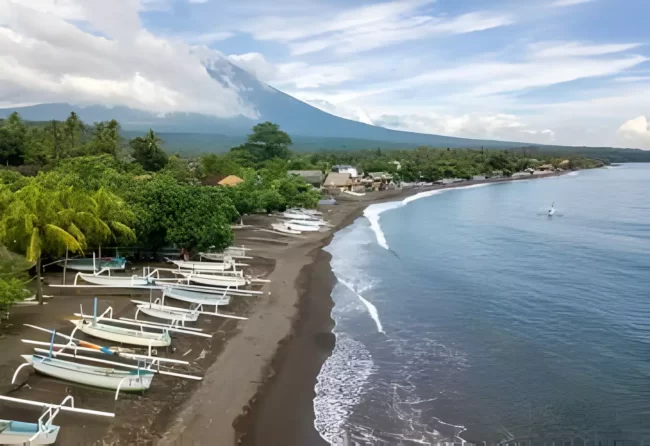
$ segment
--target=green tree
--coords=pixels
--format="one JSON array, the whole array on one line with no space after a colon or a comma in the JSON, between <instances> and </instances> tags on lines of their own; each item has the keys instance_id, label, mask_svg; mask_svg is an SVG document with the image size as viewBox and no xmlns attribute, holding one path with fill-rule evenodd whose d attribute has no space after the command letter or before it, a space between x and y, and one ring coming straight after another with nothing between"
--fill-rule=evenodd
<instances>
[{"instance_id":1,"label":"green tree","mask_svg":"<svg viewBox=\"0 0 650 446\"><path fill-rule=\"evenodd\" d=\"M77 114L73 111L66 120L63 125L67 144L70 150L73 151L81 142L82 137L81 136L82 130L84 126L83 122L79 118Z\"/></svg>"},{"instance_id":2,"label":"green tree","mask_svg":"<svg viewBox=\"0 0 650 446\"><path fill-rule=\"evenodd\" d=\"M0 165L13 165L15 166L23 164L27 143L27 127L25 123L18 113L14 112L6 120L0 120Z\"/></svg>"},{"instance_id":3,"label":"green tree","mask_svg":"<svg viewBox=\"0 0 650 446\"><path fill-rule=\"evenodd\" d=\"M156 136L151 128L148 133L143 137L137 137L133 139L129 143L133 151L132 155L136 163L140 164L146 171L157 172L164 168L168 162L168 155L158 146L162 141Z\"/></svg>"},{"instance_id":4,"label":"green tree","mask_svg":"<svg viewBox=\"0 0 650 446\"><path fill-rule=\"evenodd\" d=\"M106 241L113 241L117 243L133 243L136 239L136 235L131 227L136 219L135 214L122 199L101 187L93 196L94 201L96 205L95 215L98 220L99 225L104 229L98 232L99 250L99 255L101 258L101 244Z\"/></svg>"},{"instance_id":5,"label":"green tree","mask_svg":"<svg viewBox=\"0 0 650 446\"><path fill-rule=\"evenodd\" d=\"M97 155L102 154L108 154L114 157L118 156L122 148L122 138L120 135L120 124L115 120L110 121L96 122L90 129L90 140L88 141L88 145L84 151L84 154L93 154Z\"/></svg>"},{"instance_id":6,"label":"green tree","mask_svg":"<svg viewBox=\"0 0 650 446\"><path fill-rule=\"evenodd\" d=\"M77 237L63 227L71 222L70 211L62 203L58 192L42 188L35 181L16 192L0 218L0 241L12 250L25 253L26 260L36 264L36 293L39 303L43 303L41 276L41 258L43 254L61 255L67 249L73 252L79 253L83 251L79 238L83 239L77 230Z\"/></svg>"},{"instance_id":7,"label":"green tree","mask_svg":"<svg viewBox=\"0 0 650 446\"><path fill-rule=\"evenodd\" d=\"M290 154L289 148L293 143L289 135L285 132L279 129L279 125L267 121L263 123L258 124L253 127L253 133L248 136L248 145L259 160L267 160L275 158L289 158Z\"/></svg>"}]
</instances>

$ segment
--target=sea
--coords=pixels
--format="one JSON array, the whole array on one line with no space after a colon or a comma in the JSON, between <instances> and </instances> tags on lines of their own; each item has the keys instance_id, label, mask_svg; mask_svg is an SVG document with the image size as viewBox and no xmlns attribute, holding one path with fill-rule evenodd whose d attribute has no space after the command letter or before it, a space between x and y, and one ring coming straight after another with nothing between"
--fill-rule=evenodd
<instances>
[{"instance_id":1,"label":"sea","mask_svg":"<svg viewBox=\"0 0 650 446\"><path fill-rule=\"evenodd\" d=\"M318 376L314 403L317 431L332 445L426 445L447 442L576 445L607 444L629 446L650 442L650 165L627 164L617 167L580 171L557 177L473 186L421 193L401 201L372 205L351 225L336 233L329 247L333 272L338 280L333 292L336 345ZM547 211L553 204L556 211L550 218Z\"/></svg>"}]
</instances>

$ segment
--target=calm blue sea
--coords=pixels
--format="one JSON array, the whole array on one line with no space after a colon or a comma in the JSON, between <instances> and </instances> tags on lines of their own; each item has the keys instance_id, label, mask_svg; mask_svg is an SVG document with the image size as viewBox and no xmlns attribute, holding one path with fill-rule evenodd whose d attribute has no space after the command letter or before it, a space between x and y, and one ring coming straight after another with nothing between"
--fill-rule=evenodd
<instances>
[{"instance_id":1,"label":"calm blue sea","mask_svg":"<svg viewBox=\"0 0 650 446\"><path fill-rule=\"evenodd\" d=\"M650 165L636 165L572 173L561 177L482 186L425 194L399 202L372 205L358 221L336 234L328 249L338 283L333 292L336 347L320 374L316 390L316 429L333 444L392 445L430 444L441 440L502 441L536 439L563 441L577 437L588 440L600 435L619 440L650 438ZM553 201L557 212L551 219L545 214Z\"/></svg>"}]
</instances>

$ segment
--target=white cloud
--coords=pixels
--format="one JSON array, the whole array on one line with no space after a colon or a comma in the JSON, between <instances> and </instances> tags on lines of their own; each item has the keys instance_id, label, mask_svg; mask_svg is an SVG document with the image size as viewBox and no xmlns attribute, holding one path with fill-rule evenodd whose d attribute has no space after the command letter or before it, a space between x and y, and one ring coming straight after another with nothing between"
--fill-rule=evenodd
<instances>
[{"instance_id":1,"label":"white cloud","mask_svg":"<svg viewBox=\"0 0 650 446\"><path fill-rule=\"evenodd\" d=\"M214 32L210 32L195 34L191 34L183 36L185 41L191 44L208 45L215 42L225 40L230 38L236 35L230 31L216 31Z\"/></svg>"},{"instance_id":2,"label":"white cloud","mask_svg":"<svg viewBox=\"0 0 650 446\"><path fill-rule=\"evenodd\" d=\"M156 37L141 26L138 10L153 3L134 0L114 0L109 3L102 0L0 0L0 13L4 27L0 27L0 100L7 103L70 102L84 104L124 105L163 113L175 111L195 112L227 117L238 115L256 116L256 111L243 102L235 85L225 86L211 78L201 61L201 53L184 43ZM79 22L94 33L86 32L69 21Z\"/></svg>"},{"instance_id":3,"label":"white cloud","mask_svg":"<svg viewBox=\"0 0 650 446\"><path fill-rule=\"evenodd\" d=\"M599 45L580 42L554 42L550 43L540 43L532 45L533 55L538 58L551 58L574 57L597 56L623 52L640 47L641 45L637 43L617 44L601 44Z\"/></svg>"},{"instance_id":4,"label":"white cloud","mask_svg":"<svg viewBox=\"0 0 650 446\"><path fill-rule=\"evenodd\" d=\"M275 41L288 44L292 55L299 56L329 50L341 54L358 53L403 42L417 40L437 35L465 34L499 27L511 24L515 21L511 15L477 11L454 17L428 15L422 8L435 2L433 0L400 0L349 8L340 11L326 12L321 15L299 16L288 17L272 16L249 20L240 29L252 34L255 39Z\"/></svg>"},{"instance_id":5,"label":"white cloud","mask_svg":"<svg viewBox=\"0 0 650 446\"><path fill-rule=\"evenodd\" d=\"M277 68L268 62L262 54L258 53L247 53L245 54L228 56L229 60L241 68L256 76L260 80L266 82L273 80L277 74Z\"/></svg>"},{"instance_id":6,"label":"white cloud","mask_svg":"<svg viewBox=\"0 0 650 446\"><path fill-rule=\"evenodd\" d=\"M557 0L551 4L554 7L564 7L571 6L588 3L595 1L593 0Z\"/></svg>"},{"instance_id":7,"label":"white cloud","mask_svg":"<svg viewBox=\"0 0 650 446\"><path fill-rule=\"evenodd\" d=\"M617 134L621 140L623 145L631 145L634 147L641 147L646 149L650 149L650 125L646 117L647 116L640 116L626 122L619 127Z\"/></svg>"}]
</instances>

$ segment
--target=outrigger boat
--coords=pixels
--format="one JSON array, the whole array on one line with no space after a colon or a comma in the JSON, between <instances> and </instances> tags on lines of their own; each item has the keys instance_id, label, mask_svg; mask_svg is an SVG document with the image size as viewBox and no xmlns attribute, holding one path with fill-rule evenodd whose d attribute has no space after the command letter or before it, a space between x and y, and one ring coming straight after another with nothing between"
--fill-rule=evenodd
<instances>
[{"instance_id":1,"label":"outrigger boat","mask_svg":"<svg viewBox=\"0 0 650 446\"><path fill-rule=\"evenodd\" d=\"M275 223L271 225L273 230L274 230L281 233L294 235L298 235L302 234L302 232L298 230L292 229L286 226L286 224L280 223Z\"/></svg>"},{"instance_id":2,"label":"outrigger boat","mask_svg":"<svg viewBox=\"0 0 650 446\"><path fill-rule=\"evenodd\" d=\"M209 252L205 253L199 253L200 257L212 261L222 261L229 257L236 259L253 259L246 254L252 249L243 247L232 246L227 248L221 253L213 253Z\"/></svg>"},{"instance_id":3,"label":"outrigger boat","mask_svg":"<svg viewBox=\"0 0 650 446\"><path fill-rule=\"evenodd\" d=\"M121 349L116 351L111 348L104 347L68 336L48 329L26 324L29 327L52 334L52 338L49 343L22 339L23 343L50 347L49 350L35 347L34 350L38 353L48 354L55 358L59 356L69 358L110 365L116 367L125 368L133 370L145 370L153 373L194 380L202 380L202 378L197 376L178 373L166 370L161 370L159 366L168 364L177 365L189 365L189 361L125 352ZM137 361L137 365L80 355L78 352L87 352L118 356L126 360ZM68 344L54 344L54 336L59 336L68 340ZM30 364L23 364L15 373L12 382L15 382L19 369ZM64 349L71 349L73 353L64 353ZM119 392L119 387L116 393L116 399Z\"/></svg>"},{"instance_id":4,"label":"outrigger boat","mask_svg":"<svg viewBox=\"0 0 650 446\"><path fill-rule=\"evenodd\" d=\"M170 287L163 289L162 303L164 304L165 297L170 297L170 298L186 302L203 305L225 306L230 304L231 297L225 293L220 294L216 294L205 292L194 291L189 289L185 289L178 287Z\"/></svg>"},{"instance_id":5,"label":"outrigger boat","mask_svg":"<svg viewBox=\"0 0 650 446\"><path fill-rule=\"evenodd\" d=\"M108 307L100 316L97 316L97 298L94 299L94 312L92 316L83 315L83 309L81 306L81 313L74 313L83 319L71 321L75 328L70 337L74 337L75 332L79 330L90 336L106 340L120 344L126 344L147 347L151 349L155 347L168 347L171 343L171 338L168 331L164 331L161 333L144 331L144 327L151 328L144 324L139 324L139 330L106 324L100 321L107 321L116 322L112 317L112 307Z\"/></svg>"},{"instance_id":6,"label":"outrigger boat","mask_svg":"<svg viewBox=\"0 0 650 446\"><path fill-rule=\"evenodd\" d=\"M237 264L233 261L231 257L226 257L223 262L201 262L189 261L171 260L169 259L167 260L176 265L181 269L185 269L207 271L223 271L228 270L236 266L248 266L244 264Z\"/></svg>"},{"instance_id":7,"label":"outrigger boat","mask_svg":"<svg viewBox=\"0 0 650 446\"><path fill-rule=\"evenodd\" d=\"M21 355L25 361L33 367L39 373L63 380L100 388L130 392L143 392L149 388L153 379L154 373L148 370L140 369L129 371L116 370L112 368L99 367L33 354L35 355Z\"/></svg>"},{"instance_id":8,"label":"outrigger boat","mask_svg":"<svg viewBox=\"0 0 650 446\"><path fill-rule=\"evenodd\" d=\"M95 285L106 286L121 287L128 288L138 286L145 286L151 284L153 279L153 273L149 276L139 276L135 275L131 276L110 276L110 269L103 269L97 273L89 274L80 272L76 274L74 282L75 287L79 278L80 278L87 282ZM157 270L153 272L157 274Z\"/></svg>"},{"instance_id":9,"label":"outrigger boat","mask_svg":"<svg viewBox=\"0 0 650 446\"><path fill-rule=\"evenodd\" d=\"M50 445L56 442L60 429L60 427L53 424L55 418L61 410L66 411L108 417L115 417L115 413L104 412L78 408L74 407L74 400L72 396L66 396L64 400L58 405L4 396L0 396L0 400L13 403L17 403L40 407L45 409L44 413L39 417L37 423L32 423L7 420L0 420L0 444L7 445Z\"/></svg>"},{"instance_id":10,"label":"outrigger boat","mask_svg":"<svg viewBox=\"0 0 650 446\"><path fill-rule=\"evenodd\" d=\"M250 280L243 277L218 275L204 274L179 272L179 274L186 278L188 282L192 282L203 285L218 287L227 287L236 288L250 284Z\"/></svg>"},{"instance_id":11,"label":"outrigger boat","mask_svg":"<svg viewBox=\"0 0 650 446\"><path fill-rule=\"evenodd\" d=\"M120 256L103 258L95 258L94 252L92 258L76 258L62 259L43 266L45 267L53 264L57 264L63 267L64 265L67 269L85 272L93 272L105 269L107 270L124 271L126 266L126 259Z\"/></svg>"}]
</instances>

